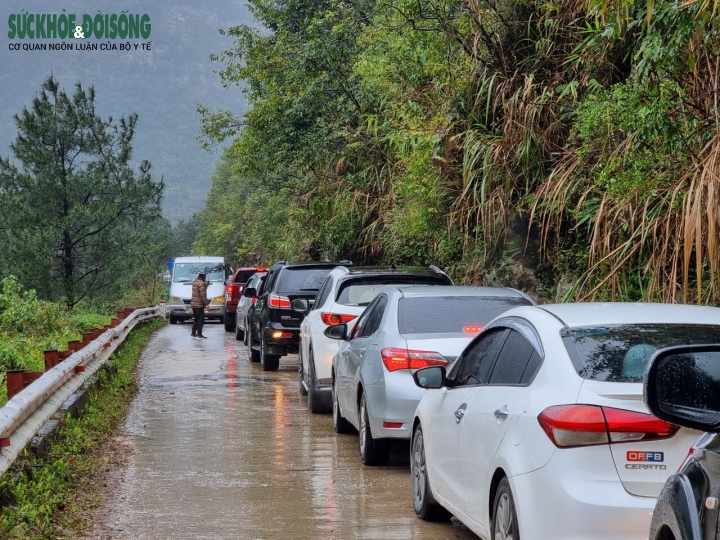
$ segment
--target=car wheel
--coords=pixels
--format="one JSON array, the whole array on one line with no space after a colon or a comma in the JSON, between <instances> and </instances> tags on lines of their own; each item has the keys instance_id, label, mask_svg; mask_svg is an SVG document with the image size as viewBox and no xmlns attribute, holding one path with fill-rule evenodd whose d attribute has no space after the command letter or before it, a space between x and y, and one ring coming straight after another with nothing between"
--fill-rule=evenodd
<instances>
[{"instance_id":1,"label":"car wheel","mask_svg":"<svg viewBox=\"0 0 720 540\"><path fill-rule=\"evenodd\" d=\"M493 540L520 540L516 507L508 479L503 477L498 487L495 497L493 509L492 536Z\"/></svg>"},{"instance_id":2,"label":"car wheel","mask_svg":"<svg viewBox=\"0 0 720 540\"><path fill-rule=\"evenodd\" d=\"M374 439L372 436L367 409L366 399L363 393L360 400L359 437L361 461L366 465L381 465L387 462L389 455L389 441L382 439Z\"/></svg>"},{"instance_id":3,"label":"car wheel","mask_svg":"<svg viewBox=\"0 0 720 540\"><path fill-rule=\"evenodd\" d=\"M169 318L169 323L175 325L173 324L177 324L178 320L177 318L171 315Z\"/></svg>"},{"instance_id":4,"label":"car wheel","mask_svg":"<svg viewBox=\"0 0 720 540\"><path fill-rule=\"evenodd\" d=\"M425 459L423 432L419 424L413 434L410 457L412 488L414 509L417 516L428 521L444 521L450 518L451 514L434 500L429 484Z\"/></svg>"},{"instance_id":5,"label":"car wheel","mask_svg":"<svg viewBox=\"0 0 720 540\"><path fill-rule=\"evenodd\" d=\"M245 320L244 326L245 330L243 332L242 330L243 336L243 341L244 345L249 346L248 335L250 332L250 326L249 326L247 318Z\"/></svg>"},{"instance_id":6,"label":"car wheel","mask_svg":"<svg viewBox=\"0 0 720 540\"><path fill-rule=\"evenodd\" d=\"M269 355L266 351L267 345L264 338L260 336L260 361L263 371L277 371L279 367L279 363L280 355Z\"/></svg>"},{"instance_id":7,"label":"car wheel","mask_svg":"<svg viewBox=\"0 0 720 540\"><path fill-rule=\"evenodd\" d=\"M323 394L319 392L316 386L316 375L314 363L314 356L311 348L308 360L308 408L310 412L315 414L330 413L330 403L327 402L327 393Z\"/></svg>"},{"instance_id":8,"label":"car wheel","mask_svg":"<svg viewBox=\"0 0 720 540\"><path fill-rule=\"evenodd\" d=\"M239 325L235 325L235 339L238 341L243 341L244 339L244 332L240 329Z\"/></svg>"},{"instance_id":9,"label":"car wheel","mask_svg":"<svg viewBox=\"0 0 720 540\"><path fill-rule=\"evenodd\" d=\"M299 393L303 396L307 395L307 390L304 385L303 378L303 368L302 351L302 347L299 353L298 364L298 375Z\"/></svg>"},{"instance_id":10,"label":"car wheel","mask_svg":"<svg viewBox=\"0 0 720 540\"><path fill-rule=\"evenodd\" d=\"M257 350L252 348L253 342L253 338L252 329L250 328L246 334L246 343L248 351L248 355L251 362L260 362L260 352Z\"/></svg>"},{"instance_id":11,"label":"car wheel","mask_svg":"<svg viewBox=\"0 0 720 540\"><path fill-rule=\"evenodd\" d=\"M340 409L337 396L336 386L334 380L332 390L332 401L333 423L333 428L336 433L350 433L355 430L352 425L344 418Z\"/></svg>"},{"instance_id":12,"label":"car wheel","mask_svg":"<svg viewBox=\"0 0 720 540\"><path fill-rule=\"evenodd\" d=\"M235 321L235 314L226 312L223 317L224 325L226 332L232 332L236 328Z\"/></svg>"}]
</instances>

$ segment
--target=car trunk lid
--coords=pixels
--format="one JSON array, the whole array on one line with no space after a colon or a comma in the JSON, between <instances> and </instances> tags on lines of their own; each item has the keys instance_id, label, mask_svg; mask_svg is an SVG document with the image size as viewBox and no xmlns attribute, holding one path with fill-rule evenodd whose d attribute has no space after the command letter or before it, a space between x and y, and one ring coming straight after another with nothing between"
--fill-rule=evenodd
<instances>
[{"instance_id":1,"label":"car trunk lid","mask_svg":"<svg viewBox=\"0 0 720 540\"><path fill-rule=\"evenodd\" d=\"M616 442L609 445L618 475L626 491L636 496L657 497L669 476L677 471L687 454L688 450L701 434L699 432L681 427L672 437L635 442ZM642 383L613 382L584 380L577 403L597 405L607 408L636 412L648 415L649 413L643 401Z\"/></svg>"}]
</instances>

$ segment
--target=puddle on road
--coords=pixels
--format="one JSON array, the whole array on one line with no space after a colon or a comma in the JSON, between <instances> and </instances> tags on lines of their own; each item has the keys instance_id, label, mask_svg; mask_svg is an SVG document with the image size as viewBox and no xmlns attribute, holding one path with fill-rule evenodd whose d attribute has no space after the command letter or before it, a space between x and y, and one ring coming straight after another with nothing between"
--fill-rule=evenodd
<instances>
[{"instance_id":1,"label":"puddle on road","mask_svg":"<svg viewBox=\"0 0 720 540\"><path fill-rule=\"evenodd\" d=\"M142 383L123 431L142 434L132 439L133 451L127 469L117 472L89 538L135 538L374 539L463 539L477 538L459 523L427 523L416 518L412 506L407 442L396 444L388 467L364 467L359 460L357 435L336 435L332 429L332 416L309 414L306 400L298 394L296 357L282 359L279 372L263 372L259 364L249 362L243 347L219 325L206 325L207 341L193 340L191 355L185 347L190 345L189 326L175 325L163 328L150 342L138 371Z\"/></svg>"}]
</instances>

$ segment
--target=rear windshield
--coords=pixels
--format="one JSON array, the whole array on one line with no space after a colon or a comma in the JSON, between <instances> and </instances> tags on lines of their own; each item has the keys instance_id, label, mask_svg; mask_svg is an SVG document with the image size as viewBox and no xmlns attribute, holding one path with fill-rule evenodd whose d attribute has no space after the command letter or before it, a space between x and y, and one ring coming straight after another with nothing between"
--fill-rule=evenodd
<instances>
[{"instance_id":1,"label":"rear windshield","mask_svg":"<svg viewBox=\"0 0 720 540\"><path fill-rule=\"evenodd\" d=\"M654 324L574 328L560 331L569 354L579 374L585 379L614 382L642 382L646 365L654 352L661 348L689 344L710 344L720 342L720 326L707 325Z\"/></svg>"},{"instance_id":2,"label":"rear windshield","mask_svg":"<svg viewBox=\"0 0 720 540\"><path fill-rule=\"evenodd\" d=\"M403 298L399 301L398 310L398 325L400 334L457 333L465 333L465 327L482 327L502 313L517 306L531 305L531 302L523 298L483 297L432 297Z\"/></svg>"},{"instance_id":3,"label":"rear windshield","mask_svg":"<svg viewBox=\"0 0 720 540\"><path fill-rule=\"evenodd\" d=\"M431 276L386 276L380 275L378 276L371 276L346 280L340 284L335 301L340 304L354 306L367 306L380 292L389 287L401 285L453 285L447 278Z\"/></svg>"},{"instance_id":4,"label":"rear windshield","mask_svg":"<svg viewBox=\"0 0 720 540\"><path fill-rule=\"evenodd\" d=\"M285 268L279 278L279 283L277 289L280 292L288 293L292 292L317 291L327 275L328 275L333 268Z\"/></svg>"},{"instance_id":5,"label":"rear windshield","mask_svg":"<svg viewBox=\"0 0 720 540\"><path fill-rule=\"evenodd\" d=\"M252 275L258 271L256 270L250 270L246 271L239 271L236 275L234 282L237 283L247 283L247 282Z\"/></svg>"}]
</instances>

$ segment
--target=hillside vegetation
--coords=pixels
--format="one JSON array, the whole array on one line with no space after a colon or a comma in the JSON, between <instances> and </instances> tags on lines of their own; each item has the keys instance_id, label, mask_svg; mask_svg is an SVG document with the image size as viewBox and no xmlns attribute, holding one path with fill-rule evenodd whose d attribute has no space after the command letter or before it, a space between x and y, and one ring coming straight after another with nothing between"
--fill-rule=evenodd
<instances>
[{"instance_id":1,"label":"hillside vegetation","mask_svg":"<svg viewBox=\"0 0 720 540\"><path fill-rule=\"evenodd\" d=\"M716 1L509 0L389 0L249 0L250 9L264 30L241 25L227 30L228 48L220 57L222 82L243 89L251 109L240 118L203 108L203 131L208 140L232 140L215 172L207 206L200 215L195 250L229 255L236 263L273 262L278 258L306 259L347 258L366 263L433 263L447 268L459 282L516 285L548 299L638 299L718 303L720 162L720 117L717 110L720 49Z\"/></svg>"}]
</instances>

